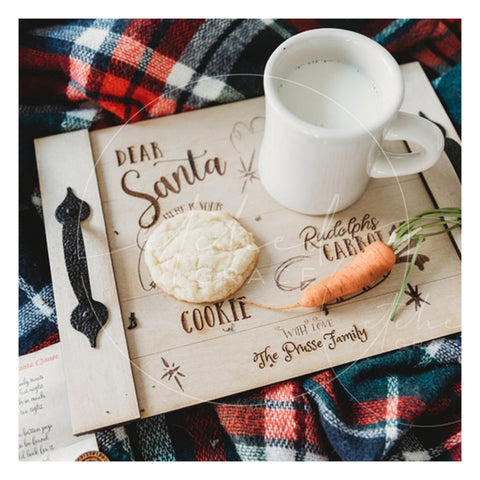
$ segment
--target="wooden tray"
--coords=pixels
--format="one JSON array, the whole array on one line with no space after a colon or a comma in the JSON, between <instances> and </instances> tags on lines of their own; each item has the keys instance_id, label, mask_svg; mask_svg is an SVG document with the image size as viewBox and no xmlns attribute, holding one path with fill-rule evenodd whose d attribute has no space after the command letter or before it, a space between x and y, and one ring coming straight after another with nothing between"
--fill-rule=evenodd
<instances>
[{"instance_id":1,"label":"wooden tray","mask_svg":"<svg viewBox=\"0 0 480 480\"><path fill-rule=\"evenodd\" d=\"M353 206L333 216L306 216L284 209L265 192L257 174L257 153L263 132L264 98L255 99L92 132L85 130L38 139L35 144L60 335L74 435L203 402L449 334L460 331L460 232L428 239L420 250L425 260L423 271L416 267L410 279L412 290L403 297L395 323L388 320L392 302L402 283L408 263L399 263L385 280L363 294L334 306L327 312L301 310L273 312L242 303L242 299L277 305L294 303L303 288L339 268L373 239L387 239L392 226L412 215L437 206L461 206L460 182L447 156L425 173L393 179L372 180L365 195ZM153 226L164 219L191 209L226 209L254 234L261 251L258 264L249 281L230 299L211 305L195 305L176 301L154 287L143 260L142 249ZM109 320L98 336L97 347L92 349L86 337L71 327L70 315L77 302L68 279L62 245L62 226L55 218L55 210L64 198L68 187L91 207L91 214L82 226L93 298L108 306ZM459 139L423 71L417 62L402 66L407 90L402 110L422 114L443 126L448 137L458 143ZM393 144L390 150L405 151L406 144ZM129 329L131 312L135 315L137 327Z\"/></svg>"}]
</instances>

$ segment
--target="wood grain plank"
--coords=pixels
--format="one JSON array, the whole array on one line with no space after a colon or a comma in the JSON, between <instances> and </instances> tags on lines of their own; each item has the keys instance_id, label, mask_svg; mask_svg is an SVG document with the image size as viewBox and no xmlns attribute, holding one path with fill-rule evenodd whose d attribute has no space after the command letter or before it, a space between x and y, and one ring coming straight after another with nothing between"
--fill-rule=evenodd
<instances>
[{"instance_id":1,"label":"wood grain plank","mask_svg":"<svg viewBox=\"0 0 480 480\"><path fill-rule=\"evenodd\" d=\"M401 66L405 81L405 98L401 110L416 114L422 113L426 114L430 120L439 124L444 128L447 137L461 145L461 141L450 119L441 104L431 84L428 80L422 68L418 62L413 62ZM423 172L422 175L438 207L461 207L462 202L461 187L460 181L447 154L443 153L440 159L435 166ZM461 253L461 229L457 229L451 232L451 236L457 248Z\"/></svg>"},{"instance_id":2,"label":"wood grain plank","mask_svg":"<svg viewBox=\"0 0 480 480\"><path fill-rule=\"evenodd\" d=\"M63 355L73 434L80 434L96 430L103 427L132 420L139 417L138 406L111 260L90 146L88 130L37 139L35 143L43 210L54 291L60 339ZM63 255L62 226L55 218L55 210L65 197L67 188L71 186L76 196L87 202L91 209L90 215L82 224L83 233L93 298L105 304L109 312L109 319L97 338L97 348L91 348L87 338L70 325L70 314L78 302L70 286Z\"/></svg>"}]
</instances>

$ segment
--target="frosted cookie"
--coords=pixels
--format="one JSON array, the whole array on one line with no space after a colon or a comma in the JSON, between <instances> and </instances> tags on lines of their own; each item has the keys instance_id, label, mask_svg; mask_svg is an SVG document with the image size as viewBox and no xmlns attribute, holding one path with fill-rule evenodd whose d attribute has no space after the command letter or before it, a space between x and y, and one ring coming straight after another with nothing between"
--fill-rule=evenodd
<instances>
[{"instance_id":1,"label":"frosted cookie","mask_svg":"<svg viewBox=\"0 0 480 480\"><path fill-rule=\"evenodd\" d=\"M180 300L196 303L211 302L221 300L231 295L240 288L252 272L256 264L259 252L252 234L228 213L221 211L210 212L194 210L163 221L159 225L151 234L145 246L145 260L154 282L168 294Z\"/></svg>"}]
</instances>

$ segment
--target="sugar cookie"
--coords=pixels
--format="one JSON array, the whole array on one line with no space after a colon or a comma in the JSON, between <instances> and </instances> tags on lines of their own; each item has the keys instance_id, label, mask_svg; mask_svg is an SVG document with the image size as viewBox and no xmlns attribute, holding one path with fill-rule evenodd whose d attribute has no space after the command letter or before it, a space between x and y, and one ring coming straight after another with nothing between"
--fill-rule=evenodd
<instances>
[{"instance_id":1,"label":"sugar cookie","mask_svg":"<svg viewBox=\"0 0 480 480\"><path fill-rule=\"evenodd\" d=\"M253 271L257 261L259 250L255 243L253 235L228 213L223 211L210 212L198 210L193 210L163 221L159 225L151 234L145 246L145 260L154 282L168 294L180 300L194 303L213 302L221 300L231 295L240 288Z\"/></svg>"}]
</instances>

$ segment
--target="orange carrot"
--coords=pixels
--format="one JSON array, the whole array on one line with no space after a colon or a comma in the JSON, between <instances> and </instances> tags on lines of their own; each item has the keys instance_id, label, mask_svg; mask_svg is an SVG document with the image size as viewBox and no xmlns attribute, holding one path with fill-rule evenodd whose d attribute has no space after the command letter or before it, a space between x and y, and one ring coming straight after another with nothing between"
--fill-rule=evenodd
<instances>
[{"instance_id":1,"label":"orange carrot","mask_svg":"<svg viewBox=\"0 0 480 480\"><path fill-rule=\"evenodd\" d=\"M396 257L391 247L380 241L376 241L368 246L362 251L349 263L323 280L310 286L305 290L296 304L284 306L269 306L245 300L241 300L245 303L250 303L262 307L276 310L300 307L320 307L338 298L352 294L370 285L391 271L396 261Z\"/></svg>"},{"instance_id":2,"label":"orange carrot","mask_svg":"<svg viewBox=\"0 0 480 480\"><path fill-rule=\"evenodd\" d=\"M391 271L396 261L395 255L392 249L384 243L380 241L376 241L368 246L355 257L351 262L322 281L308 287L302 294L297 306L310 307L315 307L324 305L338 298L352 294L371 284Z\"/></svg>"},{"instance_id":3,"label":"orange carrot","mask_svg":"<svg viewBox=\"0 0 480 480\"><path fill-rule=\"evenodd\" d=\"M357 292L377 281L390 272L396 262L396 253L406 245L410 248L411 243L416 246L399 292L393 304L390 320L393 320L419 252L419 248L425 238L447 233L454 229L461 227L461 209L456 207L444 207L426 211L403 222L394 228L387 243L377 241L369 245L348 264L322 281L308 287L301 296L298 302L292 305L280 306L269 306L246 300L242 300L243 303L249 303L264 308L279 310L301 307L321 307L337 299Z\"/></svg>"}]
</instances>

